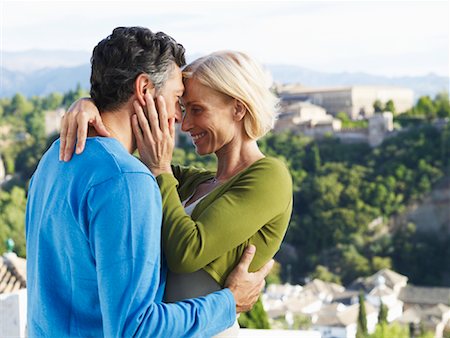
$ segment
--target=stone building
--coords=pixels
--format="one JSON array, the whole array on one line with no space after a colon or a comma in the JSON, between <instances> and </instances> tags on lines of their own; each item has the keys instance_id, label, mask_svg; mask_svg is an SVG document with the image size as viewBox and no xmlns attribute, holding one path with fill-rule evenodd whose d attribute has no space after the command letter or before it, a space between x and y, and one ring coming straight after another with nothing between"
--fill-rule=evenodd
<instances>
[{"instance_id":1,"label":"stone building","mask_svg":"<svg viewBox=\"0 0 450 338\"><path fill-rule=\"evenodd\" d=\"M296 102L291 104L285 105L282 108L274 129L275 132L292 131L296 133L300 132L308 136L315 137L320 137L327 133L332 133L341 129L342 122L327 113L325 109L319 106L306 102Z\"/></svg>"},{"instance_id":2,"label":"stone building","mask_svg":"<svg viewBox=\"0 0 450 338\"><path fill-rule=\"evenodd\" d=\"M397 111L401 113L406 111L413 107L414 101L414 94L412 90L407 88L384 86L364 86L360 85L347 87L319 88L310 88L290 85L285 87L278 88L279 94L281 99L284 104L289 104L300 101L308 101L313 104L323 107L330 114L335 115L340 112L345 112L351 119L368 118L374 114L374 109L373 105L376 100L382 101L380 102L385 105L387 101L392 100Z\"/></svg>"}]
</instances>

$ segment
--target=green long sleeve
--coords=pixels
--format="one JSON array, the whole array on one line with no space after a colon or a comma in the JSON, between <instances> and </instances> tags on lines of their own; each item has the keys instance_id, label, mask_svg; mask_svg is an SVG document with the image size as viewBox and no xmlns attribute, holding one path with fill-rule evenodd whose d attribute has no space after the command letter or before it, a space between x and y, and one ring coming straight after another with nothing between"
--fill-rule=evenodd
<instances>
[{"instance_id":1,"label":"green long sleeve","mask_svg":"<svg viewBox=\"0 0 450 338\"><path fill-rule=\"evenodd\" d=\"M163 245L169 267L173 272L184 273L193 272L203 268L207 272L222 286L227 276L239 261L247 245L254 244L257 249L255 257L250 267L250 271L256 271L272 258L280 246L288 225L292 209L292 181L288 170L282 162L273 158L266 157L257 161L251 166L212 191L195 207L191 217L186 214L180 200L188 197L198 185L213 176L210 172L194 170L189 174L189 169L174 168L174 173L178 180L172 174L161 174L157 179L161 192L163 203Z\"/></svg>"}]
</instances>

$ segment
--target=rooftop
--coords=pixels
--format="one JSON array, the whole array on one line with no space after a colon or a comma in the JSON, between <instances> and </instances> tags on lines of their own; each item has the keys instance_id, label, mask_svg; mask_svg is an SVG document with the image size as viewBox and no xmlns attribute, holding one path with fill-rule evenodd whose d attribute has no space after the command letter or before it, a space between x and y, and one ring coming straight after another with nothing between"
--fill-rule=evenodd
<instances>
[{"instance_id":1,"label":"rooftop","mask_svg":"<svg viewBox=\"0 0 450 338\"><path fill-rule=\"evenodd\" d=\"M0 294L5 293L9 293L26 287L26 260L17 256L15 253L4 253L0 258Z\"/></svg>"},{"instance_id":2,"label":"rooftop","mask_svg":"<svg viewBox=\"0 0 450 338\"><path fill-rule=\"evenodd\" d=\"M376 287L381 285L385 285L391 289L395 289L396 286L402 286L407 284L408 277L402 275L396 272L389 269L383 269L368 277L361 277L357 279L350 284L349 289L354 290L359 290L361 289L367 292L369 292Z\"/></svg>"},{"instance_id":3,"label":"rooftop","mask_svg":"<svg viewBox=\"0 0 450 338\"><path fill-rule=\"evenodd\" d=\"M327 307L319 312L317 321L313 324L316 326L324 326L345 327L352 324L355 324L357 321L359 309L359 304L355 304L347 307L336 307L337 312L331 311ZM367 316L378 312L370 303L366 302L365 305Z\"/></svg>"},{"instance_id":4,"label":"rooftop","mask_svg":"<svg viewBox=\"0 0 450 338\"><path fill-rule=\"evenodd\" d=\"M438 287L425 287L409 285L402 289L399 295L399 299L405 303L425 305L433 305L442 304L450 306L450 288Z\"/></svg>"}]
</instances>

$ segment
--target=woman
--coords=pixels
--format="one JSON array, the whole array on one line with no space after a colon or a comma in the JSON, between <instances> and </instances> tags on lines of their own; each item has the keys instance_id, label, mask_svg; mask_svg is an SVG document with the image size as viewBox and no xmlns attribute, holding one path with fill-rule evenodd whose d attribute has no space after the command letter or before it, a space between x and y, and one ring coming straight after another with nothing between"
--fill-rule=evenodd
<instances>
[{"instance_id":1,"label":"woman","mask_svg":"<svg viewBox=\"0 0 450 338\"><path fill-rule=\"evenodd\" d=\"M258 147L257 140L272 128L275 120L277 99L269 89L270 84L263 70L253 59L241 52L224 51L211 54L196 60L185 68L183 72L185 90L181 102L185 110L182 122L182 130L190 134L198 154L203 155L214 153L217 158L217 172L210 172L199 169L168 165L173 152L173 139L162 132L157 119L145 117L156 113L153 101L147 102L147 108L135 103L136 114L132 120L133 128L141 158L157 178L163 201L163 247L170 271L168 276L165 299L169 302L205 295L221 288L228 274L238 262L246 246L253 244L258 248L250 270L255 271L264 265L278 250L287 228L292 208L292 181L286 166L275 158L265 157ZM234 327L226 331L225 335L236 335L237 322ZM97 116L96 108L91 105L86 109L93 116Z\"/></svg>"}]
</instances>

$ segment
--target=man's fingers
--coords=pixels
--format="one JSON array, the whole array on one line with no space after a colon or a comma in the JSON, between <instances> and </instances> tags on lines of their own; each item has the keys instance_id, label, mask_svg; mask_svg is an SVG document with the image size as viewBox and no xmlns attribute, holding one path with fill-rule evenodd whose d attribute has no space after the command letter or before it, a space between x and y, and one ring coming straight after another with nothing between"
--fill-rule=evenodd
<instances>
[{"instance_id":1,"label":"man's fingers","mask_svg":"<svg viewBox=\"0 0 450 338\"><path fill-rule=\"evenodd\" d=\"M270 272L274 264L274 260L272 259L261 268L261 269L256 272L255 271L255 275L259 278L264 279Z\"/></svg>"},{"instance_id":2,"label":"man's fingers","mask_svg":"<svg viewBox=\"0 0 450 338\"><path fill-rule=\"evenodd\" d=\"M256 247L253 245L249 245L245 250L243 254L239 263L239 268L247 272L252 261L256 252Z\"/></svg>"}]
</instances>

